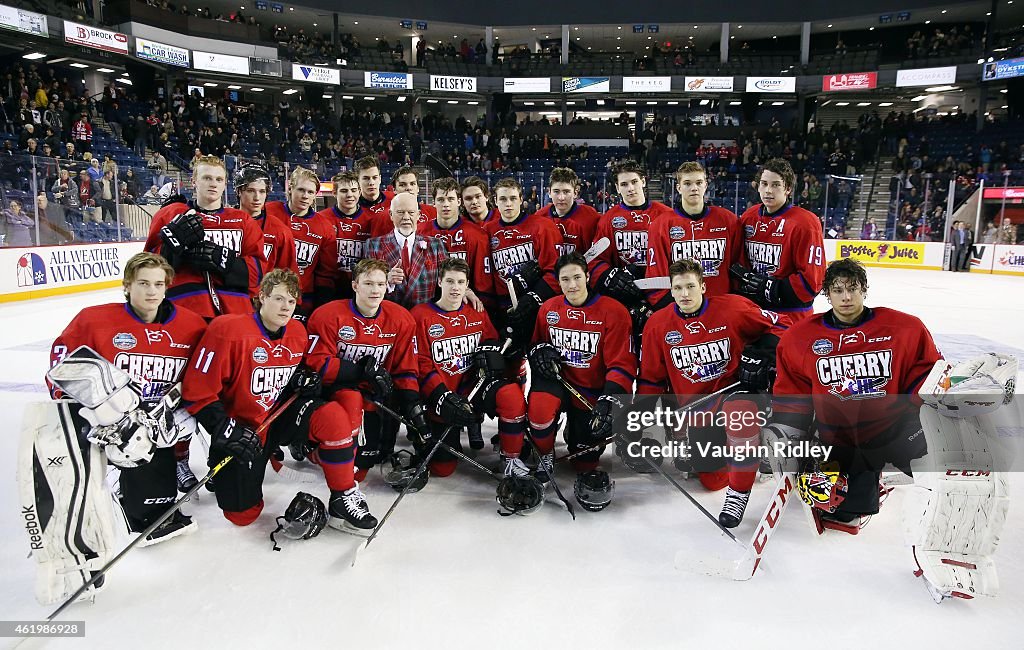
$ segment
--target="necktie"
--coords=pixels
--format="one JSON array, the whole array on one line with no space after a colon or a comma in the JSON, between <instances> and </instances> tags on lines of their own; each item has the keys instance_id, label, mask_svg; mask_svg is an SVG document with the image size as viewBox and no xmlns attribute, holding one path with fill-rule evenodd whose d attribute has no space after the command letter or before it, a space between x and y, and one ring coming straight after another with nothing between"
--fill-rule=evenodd
<instances>
[{"instance_id":1,"label":"necktie","mask_svg":"<svg viewBox=\"0 0 1024 650\"><path fill-rule=\"evenodd\" d=\"M402 264L403 272L407 275L409 274L410 262L409 247L403 241L402 250Z\"/></svg>"}]
</instances>

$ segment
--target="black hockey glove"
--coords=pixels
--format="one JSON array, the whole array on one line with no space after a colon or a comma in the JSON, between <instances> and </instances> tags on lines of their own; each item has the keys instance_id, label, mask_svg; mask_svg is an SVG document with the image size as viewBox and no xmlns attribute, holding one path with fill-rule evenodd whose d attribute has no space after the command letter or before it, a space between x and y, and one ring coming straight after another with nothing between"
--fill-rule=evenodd
<instances>
[{"instance_id":1,"label":"black hockey glove","mask_svg":"<svg viewBox=\"0 0 1024 650\"><path fill-rule=\"evenodd\" d=\"M603 442L612 436L614 416L622 409L622 403L619 398L613 395L602 395L598 399L593 410L591 425L591 444L598 444Z\"/></svg>"},{"instance_id":2,"label":"black hockey glove","mask_svg":"<svg viewBox=\"0 0 1024 650\"><path fill-rule=\"evenodd\" d=\"M230 271L237 256L235 251L220 245L205 241L189 248L185 252L184 259L196 270L206 272L213 272L224 276Z\"/></svg>"},{"instance_id":3,"label":"black hockey glove","mask_svg":"<svg viewBox=\"0 0 1024 650\"><path fill-rule=\"evenodd\" d=\"M739 280L739 292L761 306L775 306L779 304L779 280L753 271L739 264L733 264L729 270L730 274Z\"/></svg>"},{"instance_id":4,"label":"black hockey glove","mask_svg":"<svg viewBox=\"0 0 1024 650\"><path fill-rule=\"evenodd\" d=\"M417 401L407 408L404 415L412 426L412 430L408 432L413 436L414 444L426 446L432 442L433 436L426 418L426 412L421 403Z\"/></svg>"},{"instance_id":5,"label":"black hockey glove","mask_svg":"<svg viewBox=\"0 0 1024 650\"><path fill-rule=\"evenodd\" d=\"M202 217L194 208L176 216L160 229L160 238L167 247L176 254L179 254L203 241L205 236Z\"/></svg>"},{"instance_id":6,"label":"black hockey glove","mask_svg":"<svg viewBox=\"0 0 1024 650\"><path fill-rule=\"evenodd\" d=\"M458 393L448 390L442 385L437 387L430 396L430 402L433 406L434 414L441 418L444 422L453 425L465 426L476 424L479 420L473 411L468 401Z\"/></svg>"},{"instance_id":7,"label":"black hockey glove","mask_svg":"<svg viewBox=\"0 0 1024 650\"><path fill-rule=\"evenodd\" d=\"M531 291L543 277L543 271L536 260L531 260L519 265L511 274L511 278L515 284L518 293L521 294Z\"/></svg>"},{"instance_id":8,"label":"black hockey glove","mask_svg":"<svg viewBox=\"0 0 1024 650\"><path fill-rule=\"evenodd\" d=\"M536 292L531 291L519 297L517 307L508 311L507 321L509 334L518 341L528 341L532 335L542 300Z\"/></svg>"},{"instance_id":9,"label":"black hockey glove","mask_svg":"<svg viewBox=\"0 0 1024 650\"><path fill-rule=\"evenodd\" d=\"M772 350L765 349L749 343L742 351L738 371L738 379L746 390L761 391L771 388L774 371L775 356Z\"/></svg>"},{"instance_id":10,"label":"black hockey glove","mask_svg":"<svg viewBox=\"0 0 1024 650\"><path fill-rule=\"evenodd\" d=\"M629 311L632 321L633 327L632 331L633 335L638 337L642 335L644 327L649 319L654 313L646 303L642 302L629 309Z\"/></svg>"},{"instance_id":11,"label":"black hockey glove","mask_svg":"<svg viewBox=\"0 0 1024 650\"><path fill-rule=\"evenodd\" d=\"M628 306L632 306L644 300L644 294L635 284L636 279L627 268L614 268L604 275L599 282L598 291Z\"/></svg>"},{"instance_id":12,"label":"black hockey glove","mask_svg":"<svg viewBox=\"0 0 1024 650\"><path fill-rule=\"evenodd\" d=\"M483 341L478 345L473 353L471 358L473 366L478 370L484 373L489 377L497 377L502 375L505 371L506 366L505 359L501 350L501 343L497 340L492 339Z\"/></svg>"},{"instance_id":13,"label":"black hockey glove","mask_svg":"<svg viewBox=\"0 0 1024 650\"><path fill-rule=\"evenodd\" d=\"M298 366L290 379L287 389L303 398L314 397L319 397L322 389L321 378L319 373L305 366Z\"/></svg>"},{"instance_id":14,"label":"black hockey glove","mask_svg":"<svg viewBox=\"0 0 1024 650\"><path fill-rule=\"evenodd\" d=\"M215 450L234 457L243 462L250 463L258 459L262 451L262 446L259 438L253 430L237 423L234 418L228 418L224 422L220 430L211 436L211 450Z\"/></svg>"},{"instance_id":15,"label":"black hockey glove","mask_svg":"<svg viewBox=\"0 0 1024 650\"><path fill-rule=\"evenodd\" d=\"M550 343L539 343L530 350L528 354L528 359L533 372L542 378L558 382L561 378L561 368L562 358L560 352Z\"/></svg>"},{"instance_id":16,"label":"black hockey glove","mask_svg":"<svg viewBox=\"0 0 1024 650\"><path fill-rule=\"evenodd\" d=\"M388 371L381 366L373 356L365 356L358 363L362 373L362 378L367 381L372 385L376 398L381 401L385 401L391 396L393 389L393 381Z\"/></svg>"}]
</instances>

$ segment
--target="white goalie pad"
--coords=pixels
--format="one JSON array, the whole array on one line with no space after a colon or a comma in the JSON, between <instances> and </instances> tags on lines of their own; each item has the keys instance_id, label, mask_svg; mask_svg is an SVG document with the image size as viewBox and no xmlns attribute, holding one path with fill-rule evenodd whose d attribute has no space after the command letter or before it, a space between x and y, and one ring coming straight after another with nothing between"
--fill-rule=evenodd
<instances>
[{"instance_id":1,"label":"white goalie pad","mask_svg":"<svg viewBox=\"0 0 1024 650\"><path fill-rule=\"evenodd\" d=\"M940 413L949 417L974 417L989 413L1009 403L1013 397L1019 362L1013 355L990 353L970 360L952 364L944 360L937 361L920 389L920 396L924 403L937 409Z\"/></svg>"},{"instance_id":2,"label":"white goalie pad","mask_svg":"<svg viewBox=\"0 0 1024 650\"><path fill-rule=\"evenodd\" d=\"M986 418L946 417L928 406L921 408L921 418L929 454L913 463L915 487L908 491L904 504L904 530L907 543L912 546L918 568L917 575L924 577L937 602L946 597L972 598L979 595L994 596L998 590L998 580L993 557L1005 522L1009 503L1006 473L995 471L995 459L1000 456L994 452L995 431Z\"/></svg>"},{"instance_id":3,"label":"white goalie pad","mask_svg":"<svg viewBox=\"0 0 1024 650\"><path fill-rule=\"evenodd\" d=\"M17 476L23 525L28 535L31 554L37 564L36 596L41 604L51 604L65 600L92 577L113 555L115 539L112 500L105 482L106 462L99 448L84 443L80 435L90 425L76 413L80 406L69 401L35 403L27 404L18 459ZM100 587L93 586L82 595L90 599L102 585L100 581Z\"/></svg>"},{"instance_id":4,"label":"white goalie pad","mask_svg":"<svg viewBox=\"0 0 1024 650\"><path fill-rule=\"evenodd\" d=\"M86 407L80 414L95 426L109 426L118 424L130 413L139 407L140 401L139 393L130 376L87 346L80 346L47 372L47 378L64 393Z\"/></svg>"}]
</instances>

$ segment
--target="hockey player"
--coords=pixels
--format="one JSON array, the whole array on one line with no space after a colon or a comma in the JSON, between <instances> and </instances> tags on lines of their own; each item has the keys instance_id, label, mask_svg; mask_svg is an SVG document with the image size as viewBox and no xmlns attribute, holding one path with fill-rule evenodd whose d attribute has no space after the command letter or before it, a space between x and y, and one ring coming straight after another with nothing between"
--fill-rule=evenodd
<instances>
[{"instance_id":1,"label":"hockey player","mask_svg":"<svg viewBox=\"0 0 1024 650\"><path fill-rule=\"evenodd\" d=\"M465 215L475 223L481 225L493 219L499 218L499 211L490 205L490 190L486 182L478 176L470 176L463 181L460 188L460 194Z\"/></svg>"},{"instance_id":2,"label":"hockey player","mask_svg":"<svg viewBox=\"0 0 1024 650\"><path fill-rule=\"evenodd\" d=\"M526 424L526 406L520 385L504 380L505 364L498 335L486 312L479 312L464 303L465 293L469 287L470 267L463 259L451 258L441 263L440 276L441 297L438 301L419 305L412 310L416 325L417 357L422 394L431 413L430 424L436 439L451 428L443 441L461 452L460 431L463 426L471 426L479 422L473 410L498 418L499 439L505 476L525 476L530 472L519 458ZM434 476L448 476L454 471L458 459L444 448L436 452L431 461L430 470ZM482 380L484 384L470 405L465 398L476 383Z\"/></svg>"},{"instance_id":3,"label":"hockey player","mask_svg":"<svg viewBox=\"0 0 1024 650\"><path fill-rule=\"evenodd\" d=\"M536 315L542 303L558 292L558 282L553 270L562 236L551 220L539 214L521 215L523 200L521 185L513 178L502 178L494 187L497 206L501 217L485 223L484 230L490 238L491 269L494 274L494 286L502 322L496 323L498 327L509 327L515 343L520 344L528 342L533 330ZM507 283L508 279L517 282L518 305L510 311L511 303Z\"/></svg>"},{"instance_id":4,"label":"hockey player","mask_svg":"<svg viewBox=\"0 0 1024 650\"><path fill-rule=\"evenodd\" d=\"M372 154L356 160L354 171L357 175L359 184L360 194L359 204L374 216L387 213L388 207L387 203L394 194L390 192L383 192L381 186L381 174L378 159Z\"/></svg>"},{"instance_id":5,"label":"hockey player","mask_svg":"<svg viewBox=\"0 0 1024 650\"><path fill-rule=\"evenodd\" d=\"M205 155L196 162L193 173L195 192L193 201L187 202L181 197L175 197L154 214L145 246L146 251L162 255L175 270L174 282L167 290L167 298L209 320L222 313L252 313L250 278L258 277L263 263L263 233L250 215L240 210L223 206L222 200L226 184L226 169L221 159Z\"/></svg>"},{"instance_id":6,"label":"hockey player","mask_svg":"<svg viewBox=\"0 0 1024 650\"><path fill-rule=\"evenodd\" d=\"M746 391L762 391L770 388L770 376L779 333L778 315L760 308L747 299L733 294L709 295L703 277L704 261L682 258L668 268L674 303L659 310L647 321L642 342L640 373L637 385L638 396L673 394L684 405L699 395L717 392L739 380ZM689 452L692 464L677 461L677 466L694 467L705 489L716 491L728 486L724 505L718 520L726 527L736 527L742 519L755 477L758 461L753 449L758 443L761 422L757 420L758 407L764 401L754 395L740 392L705 406L697 413L690 413ZM714 454L727 447L732 450L748 449L745 454L750 460L726 463L726 454Z\"/></svg>"},{"instance_id":7,"label":"hockey player","mask_svg":"<svg viewBox=\"0 0 1024 650\"><path fill-rule=\"evenodd\" d=\"M266 199L271 187L271 181L268 171L257 165L243 165L236 169L234 176L234 188L239 200L239 209L249 214L263 231L263 251L265 260L260 264L258 274L249 280L251 289L255 294L264 275L275 268L286 268L298 274L298 267L296 262L294 240L290 229L278 219L268 219L265 209Z\"/></svg>"},{"instance_id":8,"label":"hockey player","mask_svg":"<svg viewBox=\"0 0 1024 650\"><path fill-rule=\"evenodd\" d=\"M340 172L332 178L336 205L321 210L318 214L328 217L335 225L338 253L337 261L336 298L350 298L352 294L352 270L357 262L363 258L363 248L370 235L370 212L359 204L359 177L353 172Z\"/></svg>"},{"instance_id":9,"label":"hockey player","mask_svg":"<svg viewBox=\"0 0 1024 650\"><path fill-rule=\"evenodd\" d=\"M246 527L257 519L263 508L262 482L270 453L281 445L310 442L319 446L319 461L332 494L328 510L332 527L349 526L365 530L376 525L352 477L352 444L360 426L340 405L319 400L319 375L300 367L308 342L304 325L292 318L300 293L298 277L289 270L277 269L264 277L257 299L257 314L224 316L211 323L185 376L184 394L189 410L211 435L210 460L211 467L229 455L235 457L217 474L215 495L226 519L237 525ZM275 405L293 391L299 396L262 437L255 432Z\"/></svg>"},{"instance_id":10,"label":"hockey player","mask_svg":"<svg viewBox=\"0 0 1024 650\"><path fill-rule=\"evenodd\" d=\"M821 289L825 264L821 222L816 215L789 202L797 179L787 160L777 158L767 161L756 176L758 191L763 205L751 207L741 217L744 235L744 250L740 264L730 267L730 273L738 279L739 292L763 307L778 312L787 325L812 315L813 300Z\"/></svg>"},{"instance_id":11,"label":"hockey player","mask_svg":"<svg viewBox=\"0 0 1024 650\"><path fill-rule=\"evenodd\" d=\"M856 534L867 517L879 511L879 475L886 462L909 472L910 461L923 455L926 449L919 416L920 401L916 395L940 355L927 328L917 317L888 308L864 306L868 285L866 272L859 262L849 259L832 261L824 276L824 291L833 309L797 322L781 338L777 349L778 372L773 391L773 418L765 433L766 439L785 442L806 439L814 424L820 444L834 446L830 461L838 463L838 469L815 491L822 499L813 510L820 527ZM833 486L841 479L848 488L840 504ZM802 482L812 475L823 479L827 472L815 467L799 478Z\"/></svg>"},{"instance_id":12,"label":"hockey player","mask_svg":"<svg viewBox=\"0 0 1024 650\"><path fill-rule=\"evenodd\" d=\"M418 199L419 193L417 173L411 166L402 166L395 173L393 177L393 185L395 189L395 194L408 193L416 199L418 211L416 227L428 222L436 217L436 211L434 206L419 203ZM391 232L393 228L390 217L387 211L376 213L371 225L371 237L377 237Z\"/></svg>"},{"instance_id":13,"label":"hockey player","mask_svg":"<svg viewBox=\"0 0 1024 650\"><path fill-rule=\"evenodd\" d=\"M493 307L495 302L488 237L481 228L471 221L461 218L460 213L459 185L451 177L438 179L432 187L437 215L435 219L419 224L418 234L427 237L439 239L450 257L455 257L465 260L471 269L470 280L470 287L486 306Z\"/></svg>"},{"instance_id":14,"label":"hockey player","mask_svg":"<svg viewBox=\"0 0 1024 650\"><path fill-rule=\"evenodd\" d=\"M705 204L707 178L705 169L697 162L684 162L676 172L676 181L681 203L669 216L652 225L648 241L649 249L647 277L663 277L674 262L684 259L696 259L701 263L703 279L710 296L723 295L730 292L729 268L741 259L743 242L743 231L739 220L734 213L724 208ZM656 310L672 303L672 297L668 291L661 290L651 293L650 300Z\"/></svg>"},{"instance_id":15,"label":"hockey player","mask_svg":"<svg viewBox=\"0 0 1024 650\"><path fill-rule=\"evenodd\" d=\"M644 277L648 261L648 234L651 224L665 214L671 214L671 208L659 202L649 200L646 196L646 179L644 169L634 161L630 160L617 165L612 169L611 177L622 202L610 209L599 219L594 237L595 241L605 238L609 239L609 247L591 262L591 273L595 279L598 290L631 306L630 302L644 296L632 284L633 280ZM611 274L612 269L620 268L628 272L628 276L622 272ZM628 284L622 289L618 286L623 282Z\"/></svg>"},{"instance_id":16,"label":"hockey player","mask_svg":"<svg viewBox=\"0 0 1024 650\"><path fill-rule=\"evenodd\" d=\"M295 244L295 254L299 271L302 294L302 300L296 311L295 317L304 322L315 308L333 299L337 272L337 238L334 222L327 216L314 210L316 197L320 187L320 181L313 171L299 166L294 169L289 178L287 202L272 202L267 205L268 218L277 219L291 230Z\"/></svg>"},{"instance_id":17,"label":"hockey player","mask_svg":"<svg viewBox=\"0 0 1024 650\"><path fill-rule=\"evenodd\" d=\"M186 366L206 328L205 321L196 314L166 299L166 292L174 277L174 271L166 261L158 255L143 252L132 256L125 265L123 285L126 303L113 303L85 308L77 315L54 342L51 351L51 367L60 364L68 354L84 344L131 377L133 390L139 397L135 402L143 411L152 411L181 380ZM198 482L186 461L175 463L174 444L179 434L189 437L196 426L186 414L180 412L175 419L182 426L170 436L159 436L150 461L143 465L122 467L120 476L121 502L130 531L140 532L161 515L169 504L174 502L176 485L184 493ZM162 541L195 529L192 519L177 511L148 537L148 544ZM126 410L111 422L92 422L96 426L109 425L127 415ZM54 399L63 396L57 387L50 387Z\"/></svg>"},{"instance_id":18,"label":"hockey player","mask_svg":"<svg viewBox=\"0 0 1024 650\"><path fill-rule=\"evenodd\" d=\"M394 302L386 301L388 264L382 260L364 259L357 264L353 272L353 299L334 301L316 310L309 320L311 349L305 364L319 373L331 399L342 405L351 416L355 429L362 421L365 439L356 452L353 441L346 448L355 451L356 480L361 482L373 465L391 456L396 442L397 427L385 427L380 413L358 388L365 387L372 389L375 399L385 402L394 399L400 412L415 426L410 433L416 444L427 444L432 438L420 398L415 351L415 323L408 311Z\"/></svg>"},{"instance_id":19,"label":"hockey player","mask_svg":"<svg viewBox=\"0 0 1024 650\"><path fill-rule=\"evenodd\" d=\"M593 241L600 215L592 206L576 203L581 182L573 169L565 167L557 167L552 170L549 180L549 193L552 203L539 209L535 214L549 218L557 225L562 236L562 241L558 248L559 255L575 251L585 254Z\"/></svg>"},{"instance_id":20,"label":"hockey player","mask_svg":"<svg viewBox=\"0 0 1024 650\"><path fill-rule=\"evenodd\" d=\"M576 490L579 498L582 483L607 483L607 476L597 480L590 473L597 469L604 442L612 435L613 418L631 393L637 369L636 357L631 344L630 321L626 309L618 302L588 290L589 276L585 259L577 252L558 257L555 268L563 296L552 297L543 304L537 316L532 347L528 356L532 372L532 383L528 403L528 420L541 458L537 478L551 477L555 436L560 413L564 410L567 414L565 437L570 453L597 446L595 450L571 460L578 475ZM566 389L563 380L575 388L588 402L582 403Z\"/></svg>"}]
</instances>

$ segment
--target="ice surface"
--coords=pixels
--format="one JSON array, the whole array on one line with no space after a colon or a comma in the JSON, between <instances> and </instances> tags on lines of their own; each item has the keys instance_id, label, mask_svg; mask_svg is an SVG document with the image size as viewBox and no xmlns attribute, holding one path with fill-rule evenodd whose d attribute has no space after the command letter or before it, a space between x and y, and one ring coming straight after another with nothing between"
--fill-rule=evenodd
<instances>
[{"instance_id":1,"label":"ice surface","mask_svg":"<svg viewBox=\"0 0 1024 650\"><path fill-rule=\"evenodd\" d=\"M608 451L603 462L616 482L614 503L605 511L591 514L579 508L574 523L549 492L548 504L532 517L498 517L492 481L463 466L449 479L432 479L424 491L408 496L353 569L350 564L358 539L329 529L309 542L284 541L282 552L274 553L267 535L295 492L301 489L327 498L324 485L288 483L268 470L265 512L253 526L238 529L222 518L210 493L183 508L200 522L196 534L132 552L113 570L96 602L72 605L61 619L87 621L85 640L27 640L21 648L345 648L664 648L727 647L788 648L811 642L830 648L934 648L963 647L1022 648L1018 617L1024 602L1024 567L1018 558L1024 543L1024 517L1014 501L997 556L1002 593L996 598L934 604L921 581L912 576L913 563L901 540L901 487L857 538L832 533L818 539L794 503L771 541L763 569L748 583L681 572L673 567L676 552L729 552L731 542L659 475L633 475ZM39 606L33 595L34 566L18 516L14 468L23 403L47 398L42 386L50 342L82 306L123 299L117 290L4 305L0 310L0 409L4 423L0 452L7 465L0 495L0 526L9 533L0 538L0 610L5 620L42 619L54 608ZM922 317L949 359L991 350L1024 354L1024 281L1012 277L870 268L869 304L894 307ZM374 514L381 517L396 495L374 472L363 486ZM766 502L773 483L756 484L746 518L735 533L746 541ZM725 493L708 494L694 480L682 484L716 515ZM556 475L566 496L571 494L573 474L562 466ZM201 445L194 441L192 467L204 471ZM498 464L489 449L478 456L486 465ZM1011 477L1011 490L1019 496L1020 479Z\"/></svg>"}]
</instances>

